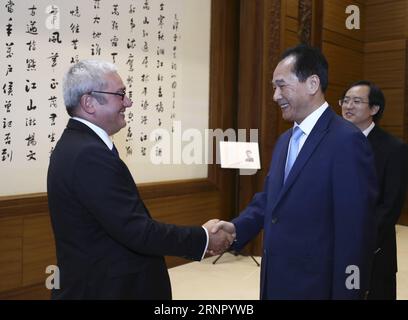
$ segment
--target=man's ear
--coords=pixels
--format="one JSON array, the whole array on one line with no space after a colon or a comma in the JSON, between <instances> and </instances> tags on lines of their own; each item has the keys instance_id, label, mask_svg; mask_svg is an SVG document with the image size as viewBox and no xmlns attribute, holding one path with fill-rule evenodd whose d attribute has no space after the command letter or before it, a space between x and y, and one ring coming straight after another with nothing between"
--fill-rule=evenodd
<instances>
[{"instance_id":1,"label":"man's ear","mask_svg":"<svg viewBox=\"0 0 408 320\"><path fill-rule=\"evenodd\" d=\"M374 106L370 106L370 112L371 116L373 116L377 114L380 109L381 108L377 105L372 105Z\"/></svg>"},{"instance_id":2,"label":"man's ear","mask_svg":"<svg viewBox=\"0 0 408 320\"><path fill-rule=\"evenodd\" d=\"M95 100L92 96L88 94L83 94L80 100L80 106L83 111L88 114L93 114L95 111Z\"/></svg>"},{"instance_id":3,"label":"man's ear","mask_svg":"<svg viewBox=\"0 0 408 320\"><path fill-rule=\"evenodd\" d=\"M312 75L308 77L306 81L307 87L309 94L314 95L319 89L320 84L320 80L318 76L316 75Z\"/></svg>"}]
</instances>

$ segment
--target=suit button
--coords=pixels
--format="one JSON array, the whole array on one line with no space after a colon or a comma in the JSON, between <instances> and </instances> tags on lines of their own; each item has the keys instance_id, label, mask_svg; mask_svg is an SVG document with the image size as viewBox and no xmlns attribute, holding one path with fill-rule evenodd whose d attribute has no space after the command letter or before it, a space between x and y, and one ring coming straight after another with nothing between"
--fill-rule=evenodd
<instances>
[{"instance_id":1,"label":"suit button","mask_svg":"<svg viewBox=\"0 0 408 320\"><path fill-rule=\"evenodd\" d=\"M273 219L272 217L272 223L275 224L278 222L278 218L274 217Z\"/></svg>"}]
</instances>

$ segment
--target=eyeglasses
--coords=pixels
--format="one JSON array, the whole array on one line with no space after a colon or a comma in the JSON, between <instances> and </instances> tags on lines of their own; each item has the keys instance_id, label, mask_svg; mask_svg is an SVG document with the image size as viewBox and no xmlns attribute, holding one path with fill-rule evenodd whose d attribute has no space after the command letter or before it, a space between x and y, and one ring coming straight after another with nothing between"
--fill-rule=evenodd
<instances>
[{"instance_id":1,"label":"eyeglasses","mask_svg":"<svg viewBox=\"0 0 408 320\"><path fill-rule=\"evenodd\" d=\"M346 97L344 98L339 100L339 106L345 106L349 104L351 102L354 106L358 107L359 106L362 104L368 104L370 103L362 100L363 99L357 98L350 98Z\"/></svg>"},{"instance_id":2,"label":"eyeglasses","mask_svg":"<svg viewBox=\"0 0 408 320\"><path fill-rule=\"evenodd\" d=\"M125 96L126 96L126 92L125 91L123 92L114 92L98 91L94 90L88 93L90 94L95 93L99 93L115 95L120 96L122 101L123 101Z\"/></svg>"}]
</instances>

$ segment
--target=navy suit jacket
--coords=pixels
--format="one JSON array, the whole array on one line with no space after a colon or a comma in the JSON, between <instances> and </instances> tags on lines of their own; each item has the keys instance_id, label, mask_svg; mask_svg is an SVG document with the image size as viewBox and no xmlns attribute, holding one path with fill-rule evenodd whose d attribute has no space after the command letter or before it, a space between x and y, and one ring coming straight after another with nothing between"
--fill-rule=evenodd
<instances>
[{"instance_id":1,"label":"navy suit jacket","mask_svg":"<svg viewBox=\"0 0 408 320\"><path fill-rule=\"evenodd\" d=\"M202 227L182 227L158 222L152 219L141 198L135 183L125 163L110 150L106 145L89 127L78 121L71 119L51 156L47 183L49 208L55 237L61 289L52 291L52 298L57 299L171 299L171 290L169 278L163 255L171 255L200 260L206 246L206 234Z\"/></svg>"},{"instance_id":2,"label":"navy suit jacket","mask_svg":"<svg viewBox=\"0 0 408 320\"><path fill-rule=\"evenodd\" d=\"M292 130L285 131L277 141L263 191L255 195L248 207L234 221L237 233L237 240L232 248L239 250L264 227L263 250L261 273L261 299L356 299L365 297L370 273L370 266L374 250L374 243L376 226L374 212L377 190L377 183L373 155L367 139L356 127L335 114L331 109L327 108L315 125L302 148L284 185L283 183L284 171L288 146Z\"/></svg>"}]
</instances>

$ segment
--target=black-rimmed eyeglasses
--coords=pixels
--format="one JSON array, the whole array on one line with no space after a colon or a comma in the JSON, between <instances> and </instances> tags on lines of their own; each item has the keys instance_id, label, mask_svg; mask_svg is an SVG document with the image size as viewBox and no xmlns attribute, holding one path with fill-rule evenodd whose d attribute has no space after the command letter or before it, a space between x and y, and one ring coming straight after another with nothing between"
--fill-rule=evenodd
<instances>
[{"instance_id":1,"label":"black-rimmed eyeglasses","mask_svg":"<svg viewBox=\"0 0 408 320\"><path fill-rule=\"evenodd\" d=\"M90 92L89 93L89 94L96 93L108 94L120 96L122 101L123 101L125 96L126 96L126 92L114 92L98 91L94 90Z\"/></svg>"}]
</instances>

